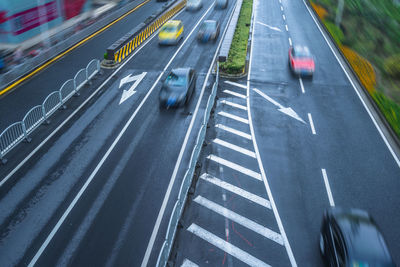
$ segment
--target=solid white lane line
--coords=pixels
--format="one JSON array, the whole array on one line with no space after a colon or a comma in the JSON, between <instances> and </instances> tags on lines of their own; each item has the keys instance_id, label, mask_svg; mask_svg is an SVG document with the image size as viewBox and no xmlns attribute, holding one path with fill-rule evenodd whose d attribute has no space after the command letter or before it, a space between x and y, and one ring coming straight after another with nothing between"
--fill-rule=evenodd
<instances>
[{"instance_id":1,"label":"solid white lane line","mask_svg":"<svg viewBox=\"0 0 400 267\"><path fill-rule=\"evenodd\" d=\"M330 206L334 207L335 205L332 194L329 182L326 171L325 169L322 169L322 173L325 185L326 190L327 192L330 205Z\"/></svg>"},{"instance_id":2,"label":"solid white lane line","mask_svg":"<svg viewBox=\"0 0 400 267\"><path fill-rule=\"evenodd\" d=\"M240 122L248 124L249 123L248 120L238 116L230 114L226 112L225 112L222 111L217 114L228 118L230 118Z\"/></svg>"},{"instance_id":3,"label":"solid white lane line","mask_svg":"<svg viewBox=\"0 0 400 267\"><path fill-rule=\"evenodd\" d=\"M310 113L308 113L308 117L310 125L313 135L316 135L316 133L312 117Z\"/></svg>"},{"instance_id":4,"label":"solid white lane line","mask_svg":"<svg viewBox=\"0 0 400 267\"><path fill-rule=\"evenodd\" d=\"M241 173L249 176L261 181L261 175L258 173L254 171L237 164L219 157L211 154L212 155L207 156L207 159L209 159L217 163L225 166L237 171Z\"/></svg>"},{"instance_id":5,"label":"solid white lane line","mask_svg":"<svg viewBox=\"0 0 400 267\"><path fill-rule=\"evenodd\" d=\"M251 34L251 40L253 40L251 43L249 65L249 69L247 79L247 101L248 113L249 125L254 146L254 150L257 156L257 159L262 178L271 204L272 209L276 219L279 229L281 235L284 241L286 251L292 267L297 267L297 264L287 236L281 219L273 197L271 189L268 182L257 143L255 136L255 133L252 121L250 101L250 83L252 68L254 45L255 42L254 35L256 28L253 23ZM254 18L253 16L254 21L257 21L258 10L257 7L259 3L259 0L254 0L253 2Z\"/></svg>"},{"instance_id":6,"label":"solid white lane line","mask_svg":"<svg viewBox=\"0 0 400 267\"><path fill-rule=\"evenodd\" d=\"M221 46L222 38L221 38L209 68L206 76L194 111L187 131L183 142L169 183L159 212L149 241L146 250L141 266L142 267L147 267L148 263L154 244L166 207L180 166L192 129L199 110L200 104L203 97L208 80L214 63L217 56L218 48ZM215 3L215 0L195 25L192 30L182 44L178 49L174 55L178 54L183 46L189 38L213 7Z\"/></svg>"},{"instance_id":7,"label":"solid white lane line","mask_svg":"<svg viewBox=\"0 0 400 267\"><path fill-rule=\"evenodd\" d=\"M328 37L326 37L317 20L314 16L312 12L305 1L306 0L302 0L307 9L310 15L314 21L320 32L330 49L333 55L334 55L338 62L353 88L363 105L368 114L375 126L380 135L394 159L398 166L400 167L400 160L389 143L386 137L383 133L380 127L362 97L360 93L357 89L355 85L344 67L335 51L328 40Z\"/></svg>"},{"instance_id":8,"label":"solid white lane line","mask_svg":"<svg viewBox=\"0 0 400 267\"><path fill-rule=\"evenodd\" d=\"M197 203L208 209L225 217L232 221L233 221L254 232L281 245L284 245L281 235L255 222L220 205L201 196L197 196L193 201Z\"/></svg>"},{"instance_id":9,"label":"solid white lane line","mask_svg":"<svg viewBox=\"0 0 400 267\"><path fill-rule=\"evenodd\" d=\"M225 81L225 83L238 87L243 89L247 89L247 87L246 86L235 82L229 81Z\"/></svg>"},{"instance_id":10,"label":"solid white lane line","mask_svg":"<svg viewBox=\"0 0 400 267\"><path fill-rule=\"evenodd\" d=\"M244 110L247 110L247 107L242 105L231 102L230 101L222 100L221 103L224 104L234 107Z\"/></svg>"},{"instance_id":11,"label":"solid white lane line","mask_svg":"<svg viewBox=\"0 0 400 267\"><path fill-rule=\"evenodd\" d=\"M305 90L302 79L300 76L299 81L302 93L304 94L305 92Z\"/></svg>"},{"instance_id":12,"label":"solid white lane line","mask_svg":"<svg viewBox=\"0 0 400 267\"><path fill-rule=\"evenodd\" d=\"M243 154L248 156L251 157L256 158L255 153L251 151L236 145L230 143L217 138L213 140L213 142L220 145L225 147Z\"/></svg>"},{"instance_id":13,"label":"solid white lane line","mask_svg":"<svg viewBox=\"0 0 400 267\"><path fill-rule=\"evenodd\" d=\"M142 100L139 105L131 116L118 135L95 168L79 191L56 224L50 233L42 244L39 249L29 263L27 267L33 267L44 251L67 217L74 207L89 185L112 151L128 128L135 117L148 98L163 75L162 71L153 85ZM127 64L140 49L138 51L130 56L127 61L122 64L106 81L102 83L95 93L99 91L125 64ZM191 34L189 35L175 53L167 64L167 66L170 65L173 60L181 49L185 43L189 38ZM40 144L37 148L38 149L50 138L52 134L59 130L63 125L62 123L53 133ZM145 44L139 48L143 47L157 35L157 33L150 37ZM91 98L89 98L75 111L77 112L86 102ZM70 119L75 114L73 113L63 123ZM174 15L175 17L180 14L183 10ZM34 150L29 156L30 158L32 153L37 152ZM94 95L93 93L91 97ZM10 172L10 176L12 175Z\"/></svg>"},{"instance_id":14,"label":"solid white lane line","mask_svg":"<svg viewBox=\"0 0 400 267\"><path fill-rule=\"evenodd\" d=\"M246 96L239 93L234 92L229 90L223 90L223 92L243 99L246 99Z\"/></svg>"},{"instance_id":15,"label":"solid white lane line","mask_svg":"<svg viewBox=\"0 0 400 267\"><path fill-rule=\"evenodd\" d=\"M251 135L238 130L232 128L224 125L222 124L217 124L216 127L223 130L227 131L234 134L245 138L249 140L251 140Z\"/></svg>"},{"instance_id":16,"label":"solid white lane line","mask_svg":"<svg viewBox=\"0 0 400 267\"><path fill-rule=\"evenodd\" d=\"M292 46L292 41L290 37L288 38L289 42L289 45Z\"/></svg>"},{"instance_id":17,"label":"solid white lane line","mask_svg":"<svg viewBox=\"0 0 400 267\"><path fill-rule=\"evenodd\" d=\"M284 14L282 16L284 21L285 19L286 21L286 18Z\"/></svg>"},{"instance_id":18,"label":"solid white lane line","mask_svg":"<svg viewBox=\"0 0 400 267\"><path fill-rule=\"evenodd\" d=\"M271 205L269 201L268 200L249 192L231 184L221 180L209 174L205 173L204 173L199 177L202 179L235 194L247 199L248 200L253 202L266 208L271 209Z\"/></svg>"},{"instance_id":19,"label":"solid white lane line","mask_svg":"<svg viewBox=\"0 0 400 267\"><path fill-rule=\"evenodd\" d=\"M288 29L288 26L286 24L285 27L286 31L290 31Z\"/></svg>"},{"instance_id":20,"label":"solid white lane line","mask_svg":"<svg viewBox=\"0 0 400 267\"><path fill-rule=\"evenodd\" d=\"M199 267L198 265L189 260L185 258L185 260L184 260L182 265L180 266L183 267Z\"/></svg>"},{"instance_id":21,"label":"solid white lane line","mask_svg":"<svg viewBox=\"0 0 400 267\"><path fill-rule=\"evenodd\" d=\"M197 236L206 241L225 252L231 255L244 263L250 266L267 267L271 266L267 264L251 255L226 241L211 233L193 223L187 230Z\"/></svg>"}]
</instances>

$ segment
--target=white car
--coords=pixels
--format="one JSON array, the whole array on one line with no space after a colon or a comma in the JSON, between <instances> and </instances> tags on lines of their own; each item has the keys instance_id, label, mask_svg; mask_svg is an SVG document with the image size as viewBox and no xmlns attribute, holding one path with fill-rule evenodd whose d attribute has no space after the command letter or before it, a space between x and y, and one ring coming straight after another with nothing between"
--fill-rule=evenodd
<instances>
[{"instance_id":1,"label":"white car","mask_svg":"<svg viewBox=\"0 0 400 267\"><path fill-rule=\"evenodd\" d=\"M186 6L186 10L191 11L195 11L201 9L203 5L202 0L188 0Z\"/></svg>"}]
</instances>

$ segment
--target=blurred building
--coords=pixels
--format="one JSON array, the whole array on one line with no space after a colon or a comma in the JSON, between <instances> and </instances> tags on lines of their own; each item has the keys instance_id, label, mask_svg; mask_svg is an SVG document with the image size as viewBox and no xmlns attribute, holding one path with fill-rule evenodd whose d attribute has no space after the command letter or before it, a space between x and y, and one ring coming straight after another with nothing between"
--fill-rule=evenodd
<instances>
[{"instance_id":1,"label":"blurred building","mask_svg":"<svg viewBox=\"0 0 400 267\"><path fill-rule=\"evenodd\" d=\"M44 34L51 29L56 27L66 21L90 9L92 0L0 0L0 48L11 48L40 34Z\"/></svg>"}]
</instances>

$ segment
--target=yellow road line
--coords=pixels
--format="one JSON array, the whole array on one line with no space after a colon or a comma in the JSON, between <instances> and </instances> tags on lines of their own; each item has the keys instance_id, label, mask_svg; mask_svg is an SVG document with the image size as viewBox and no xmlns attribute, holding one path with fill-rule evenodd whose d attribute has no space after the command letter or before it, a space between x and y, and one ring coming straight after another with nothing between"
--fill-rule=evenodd
<instances>
[{"instance_id":1,"label":"yellow road line","mask_svg":"<svg viewBox=\"0 0 400 267\"><path fill-rule=\"evenodd\" d=\"M26 75L8 86L1 91L0 92L0 96L4 94L15 87L36 74L53 63L54 62L67 54L76 48L83 44L97 35L110 27L141 7L149 2L151 0L146 0L131 10L112 22L97 31L74 45L70 48L53 58L43 64Z\"/></svg>"}]
</instances>

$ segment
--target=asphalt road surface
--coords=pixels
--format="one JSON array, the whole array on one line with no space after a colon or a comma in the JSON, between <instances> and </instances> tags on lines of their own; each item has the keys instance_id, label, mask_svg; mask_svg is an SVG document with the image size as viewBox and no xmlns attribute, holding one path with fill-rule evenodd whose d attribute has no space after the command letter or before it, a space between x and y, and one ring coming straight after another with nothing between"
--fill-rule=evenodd
<instances>
[{"instance_id":1,"label":"asphalt road surface","mask_svg":"<svg viewBox=\"0 0 400 267\"><path fill-rule=\"evenodd\" d=\"M16 265L43 266L104 266L154 266L164 238L170 214L197 135L213 80L210 68L218 43L199 44L196 37L200 23L205 19L219 19L223 30L234 3L224 10L215 10L213 1L204 1L204 6L200 11L192 13L184 10L176 15L184 24L184 39L175 46L160 47L156 36L151 38L115 71L105 71L88 90L94 92L94 96L83 108L35 153L31 156L9 176L10 171L25 157L37 144L22 144L9 157L9 161L2 170L1 177L8 177L1 187L0 223L1 227L0 262L6 266ZM178 67L194 67L198 75L195 93L186 108L165 110L159 108L158 93L162 81L169 70ZM122 102L123 90L128 90L131 84L121 85L121 80L130 75L143 77L132 96ZM40 133L51 131L42 127L32 139L41 140ZM53 124L60 120L65 116L56 112ZM73 111L73 103L69 109Z\"/></svg>"},{"instance_id":2,"label":"asphalt road surface","mask_svg":"<svg viewBox=\"0 0 400 267\"><path fill-rule=\"evenodd\" d=\"M210 123L213 127L208 131L206 139L207 145L202 151L201 168L194 192L190 198L182 220L183 226L178 233L170 259L177 266L323 266L319 251L319 233L323 211L330 206L366 209L374 217L381 228L395 261L400 263L400 233L395 226L400 224L399 200L397 193L400 183L399 159L391 152L338 61L314 21L302 0L291 1L283 0L264 1L254 0L253 27L249 72L247 79L225 80L220 84L213 118ZM307 45L316 58L316 69L313 79L300 79L291 75L288 65L288 53L289 45Z\"/></svg>"}]
</instances>

